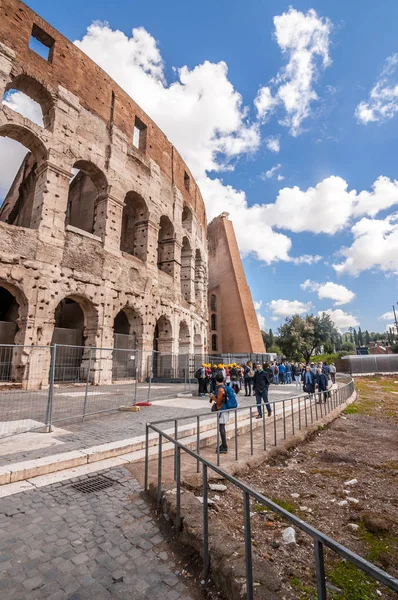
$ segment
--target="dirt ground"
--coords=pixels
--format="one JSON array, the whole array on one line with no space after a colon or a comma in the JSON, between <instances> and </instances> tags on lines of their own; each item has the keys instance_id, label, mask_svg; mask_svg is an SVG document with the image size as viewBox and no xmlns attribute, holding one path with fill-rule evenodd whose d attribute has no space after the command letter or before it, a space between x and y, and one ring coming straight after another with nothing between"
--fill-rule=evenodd
<instances>
[{"instance_id":1,"label":"dirt ground","mask_svg":"<svg viewBox=\"0 0 398 600\"><path fill-rule=\"evenodd\" d=\"M276 464L265 464L243 478L247 483L318 529L396 577L398 570L398 378L375 377L356 379L358 398L330 427L318 432L312 440L302 445L289 454L281 454ZM316 599L312 540L296 528L296 544L287 545L282 542L282 532L290 525L260 505L251 502L253 550L272 563L279 572L282 582L281 599ZM397 598L395 594L365 575L327 549L326 562L328 598L344 600L372 600L378 598ZM227 534L239 539L243 539L242 496L233 486L228 486L228 491L209 494L216 502L218 509L212 513L212 519L222 518ZM350 485L346 482L354 479L358 481Z\"/></svg>"}]
</instances>

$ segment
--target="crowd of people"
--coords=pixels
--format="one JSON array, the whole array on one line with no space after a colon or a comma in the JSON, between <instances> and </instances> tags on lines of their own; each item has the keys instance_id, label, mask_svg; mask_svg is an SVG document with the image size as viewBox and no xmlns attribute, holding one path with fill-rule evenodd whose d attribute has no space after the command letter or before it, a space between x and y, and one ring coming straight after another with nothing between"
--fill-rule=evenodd
<instances>
[{"instance_id":1,"label":"crowd of people","mask_svg":"<svg viewBox=\"0 0 398 600\"><path fill-rule=\"evenodd\" d=\"M262 419L262 404L264 403L269 417L273 413L268 398L268 391L270 384L280 385L296 383L296 389L302 386L304 392L312 396L317 393L319 403L327 401L328 388L335 382L336 370L335 365L321 362L306 364L284 360L279 363L254 363L250 361L243 365L235 363L227 364L202 364L195 374L199 388L198 394L200 398L209 394L212 405L212 410L223 411L219 418L219 425L221 440L219 453L227 453L228 449L226 437L225 425L228 421L229 413L224 410L229 387L237 396L244 387L246 397L252 395L256 397L257 413L257 419Z\"/></svg>"}]
</instances>

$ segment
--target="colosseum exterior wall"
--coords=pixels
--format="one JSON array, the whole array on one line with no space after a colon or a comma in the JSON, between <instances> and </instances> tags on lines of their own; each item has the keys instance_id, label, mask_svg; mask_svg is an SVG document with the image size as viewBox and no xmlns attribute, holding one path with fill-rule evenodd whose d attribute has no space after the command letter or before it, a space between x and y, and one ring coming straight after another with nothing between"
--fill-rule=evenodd
<instances>
[{"instance_id":1,"label":"colosseum exterior wall","mask_svg":"<svg viewBox=\"0 0 398 600\"><path fill-rule=\"evenodd\" d=\"M21 90L41 105L45 126L41 127L2 104L0 111L0 135L19 141L31 152L35 181L23 220L0 223L0 285L14 296L19 306L15 344L49 346L53 340L55 312L61 300L70 299L78 303L84 313L84 337L86 346L113 348L115 318L123 309L140 350L153 351L156 326L156 347L163 352L204 352L207 346L207 240L205 207L199 190L187 166L165 135L135 102L103 71L80 50L18 0L0 0L0 91L2 97L10 89ZM92 186L96 192L91 228L79 225L91 217L70 202L72 186L82 205ZM49 48L49 59L45 60L28 47L32 33ZM2 221L10 220L11 209L16 210L15 198L11 191L2 208ZM98 377L98 383L110 381L106 369ZM139 136L138 148L133 145L136 126ZM80 170L81 178L73 183L75 169ZM24 181L16 179L19 191ZM129 209L132 220L126 221ZM131 231L135 242L129 241Z\"/></svg>"}]
</instances>

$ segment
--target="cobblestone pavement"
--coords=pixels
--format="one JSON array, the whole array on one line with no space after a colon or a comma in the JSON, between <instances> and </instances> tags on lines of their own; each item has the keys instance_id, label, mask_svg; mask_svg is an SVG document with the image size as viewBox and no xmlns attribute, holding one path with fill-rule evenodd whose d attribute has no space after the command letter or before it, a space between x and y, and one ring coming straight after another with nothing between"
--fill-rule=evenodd
<instances>
[{"instance_id":1,"label":"cobblestone pavement","mask_svg":"<svg viewBox=\"0 0 398 600\"><path fill-rule=\"evenodd\" d=\"M83 422L56 423L55 426L63 429L68 432L54 437L64 443L58 445L27 450L23 449L24 434L19 435L22 447L17 452L13 450L3 454L0 449L0 466L79 449L88 448L96 445L134 437L144 435L146 422L171 418L169 426L173 426L172 419L191 416L195 419L198 413L206 412L209 406L208 402L204 401L202 410L190 408L190 398L184 399L185 407L174 408L161 403L150 407L142 407L141 411L136 413L126 412L108 413L89 418ZM280 400L292 397L297 394L295 385L288 385L284 386L271 386L269 393L270 400ZM255 397L246 398L239 395L239 406L255 405ZM47 434L35 434L43 437ZM164 390L157 390L158 394Z\"/></svg>"},{"instance_id":2,"label":"cobblestone pavement","mask_svg":"<svg viewBox=\"0 0 398 600\"><path fill-rule=\"evenodd\" d=\"M115 598L133 600L196 600L196 592L189 591L181 579L163 536L150 514L150 510L145 500L141 498L139 485L130 472L123 468L100 472L112 486L95 493L83 494L70 486L77 482L92 482L93 476L75 479L0 500L0 600L102 600Z\"/></svg>"}]
</instances>

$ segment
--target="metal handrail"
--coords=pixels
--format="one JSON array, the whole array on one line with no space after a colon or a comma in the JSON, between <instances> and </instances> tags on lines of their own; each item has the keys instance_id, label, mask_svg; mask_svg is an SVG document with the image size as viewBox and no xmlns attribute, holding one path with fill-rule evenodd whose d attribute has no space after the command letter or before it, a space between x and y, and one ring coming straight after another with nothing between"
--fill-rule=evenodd
<instances>
[{"instance_id":1,"label":"metal handrail","mask_svg":"<svg viewBox=\"0 0 398 600\"><path fill-rule=\"evenodd\" d=\"M369 562L277 504L262 494L233 476L223 469L189 448L177 439L178 426L174 438L158 427L153 423L146 424L145 480L144 490L148 491L149 428L159 435L158 456L157 502L160 507L162 495L162 446L163 438L175 447L176 512L175 526L178 537L181 527L181 449L202 465L203 505L203 551L204 577L208 576L210 569L208 529L208 468L238 488L243 492L244 524L246 575L246 600L254 600L254 588L251 552L252 545L251 536L250 496L297 527L313 539L318 600L326 600L327 594L324 559L324 545L342 558L347 560L365 573L392 590L398 592L398 580L381 569ZM353 380L342 389L353 392ZM339 404L344 403L340 400Z\"/></svg>"}]
</instances>

